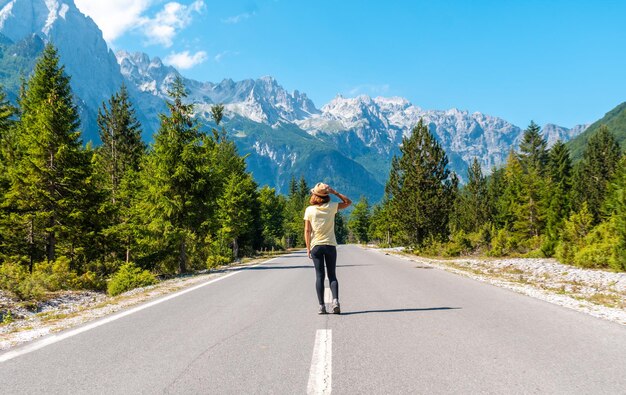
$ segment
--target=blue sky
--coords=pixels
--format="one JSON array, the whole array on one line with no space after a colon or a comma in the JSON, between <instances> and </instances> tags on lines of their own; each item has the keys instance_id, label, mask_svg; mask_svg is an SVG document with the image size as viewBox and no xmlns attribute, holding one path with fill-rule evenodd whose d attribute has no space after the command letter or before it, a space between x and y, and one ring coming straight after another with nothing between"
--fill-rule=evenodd
<instances>
[{"instance_id":1,"label":"blue sky","mask_svg":"<svg viewBox=\"0 0 626 395\"><path fill-rule=\"evenodd\" d=\"M521 127L527 126L531 119L540 124L553 123L568 127L595 121L626 99L626 1L506 1L346 1L288 1L284 0L246 1L181 0L174 2L155 0L76 0L77 5L98 23L112 48L146 52L179 66L184 76L204 81L217 82L227 77L236 80L272 75L287 89L303 91L320 107L337 95L403 96L424 109L446 109L454 107L501 117Z\"/></svg>"}]
</instances>

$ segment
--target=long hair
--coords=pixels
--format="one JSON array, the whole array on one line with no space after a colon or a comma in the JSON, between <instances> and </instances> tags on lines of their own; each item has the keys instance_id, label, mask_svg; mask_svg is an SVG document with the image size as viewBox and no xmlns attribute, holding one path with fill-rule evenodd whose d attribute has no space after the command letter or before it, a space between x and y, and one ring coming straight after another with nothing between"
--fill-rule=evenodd
<instances>
[{"instance_id":1,"label":"long hair","mask_svg":"<svg viewBox=\"0 0 626 395\"><path fill-rule=\"evenodd\" d=\"M312 194L309 201L311 205L319 205L327 203L330 201L330 196L320 196L313 194Z\"/></svg>"}]
</instances>

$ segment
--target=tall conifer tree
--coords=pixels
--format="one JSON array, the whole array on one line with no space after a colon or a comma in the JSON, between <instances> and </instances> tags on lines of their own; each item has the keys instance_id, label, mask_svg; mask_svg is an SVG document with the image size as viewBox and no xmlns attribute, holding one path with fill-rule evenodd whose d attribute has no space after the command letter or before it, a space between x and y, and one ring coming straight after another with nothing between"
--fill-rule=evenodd
<instances>
[{"instance_id":1,"label":"tall conifer tree","mask_svg":"<svg viewBox=\"0 0 626 395\"><path fill-rule=\"evenodd\" d=\"M19 153L14 166L10 169L11 185L8 195L12 204L22 213L19 226L30 246L31 264L37 253L38 238L43 237L46 259L52 260L56 259L59 240L69 240L68 235L81 234L78 230L84 223L86 212L92 203L84 199L90 196L88 180L91 175L90 154L83 149L80 137L78 113L73 101L69 78L60 64L57 52L52 44L47 44L20 100L21 118L17 140L17 149ZM76 243L70 242L62 253L73 256Z\"/></svg>"},{"instance_id":2,"label":"tall conifer tree","mask_svg":"<svg viewBox=\"0 0 626 395\"><path fill-rule=\"evenodd\" d=\"M528 173L535 173L542 176L548 162L548 156L547 143L541 135L540 127L532 121L524 132L520 146L520 159L525 171Z\"/></svg>"},{"instance_id":3,"label":"tall conifer tree","mask_svg":"<svg viewBox=\"0 0 626 395\"><path fill-rule=\"evenodd\" d=\"M119 91L108 100L108 107L105 103L98 112L99 135L102 143L98 153L110 181L111 195L110 197L113 203L117 200L121 181L127 170L137 171L146 147L141 138L141 126L136 117L134 108L130 102L126 86L122 85Z\"/></svg>"},{"instance_id":4,"label":"tall conifer tree","mask_svg":"<svg viewBox=\"0 0 626 395\"><path fill-rule=\"evenodd\" d=\"M613 176L617 167L620 157L620 149L619 144L613 135L604 124L602 125L594 135L589 138L587 147L583 154L583 159L579 164L575 176L574 184L575 194L575 209L577 210L581 207L583 202L587 202L589 210L593 218L593 223L596 224L600 222L602 212L601 211L606 195L608 183Z\"/></svg>"},{"instance_id":5,"label":"tall conifer tree","mask_svg":"<svg viewBox=\"0 0 626 395\"><path fill-rule=\"evenodd\" d=\"M468 182L460 191L457 199L455 203L455 216L454 220L457 228L466 232L472 232L476 231L488 221L489 212L487 190L487 182L482 173L482 170L477 158L474 158L472 164L468 169Z\"/></svg>"},{"instance_id":6,"label":"tall conifer tree","mask_svg":"<svg viewBox=\"0 0 626 395\"><path fill-rule=\"evenodd\" d=\"M5 195L9 187L9 179L7 173L9 162L13 162L14 149L13 145L14 141L14 130L15 122L14 117L17 113L17 109L9 103L4 92L0 86L0 260L3 251L6 251L6 241L10 236L13 231L11 222L8 218L8 208L5 204Z\"/></svg>"},{"instance_id":7,"label":"tall conifer tree","mask_svg":"<svg viewBox=\"0 0 626 395\"><path fill-rule=\"evenodd\" d=\"M281 195L277 195L275 189L265 186L259 190L260 221L262 228L263 247L268 248L278 247L280 240L284 234L285 204L285 198Z\"/></svg>"},{"instance_id":8,"label":"tall conifer tree","mask_svg":"<svg viewBox=\"0 0 626 395\"><path fill-rule=\"evenodd\" d=\"M559 238L563 223L569 216L571 208L570 200L571 198L571 188L572 166L568 147L559 140L551 149L549 154L548 171L548 183L546 199L547 199L546 231L551 245L554 246ZM550 256L553 248L550 248L548 252Z\"/></svg>"},{"instance_id":9,"label":"tall conifer tree","mask_svg":"<svg viewBox=\"0 0 626 395\"><path fill-rule=\"evenodd\" d=\"M219 218L222 226L221 230L224 237L232 242L233 252L233 258L239 259L240 238L250 230L254 224L255 205L258 205L258 196L256 190L257 186L250 174L246 173L241 174L237 173L232 173L226 184L222 195L219 201Z\"/></svg>"},{"instance_id":10,"label":"tall conifer tree","mask_svg":"<svg viewBox=\"0 0 626 395\"><path fill-rule=\"evenodd\" d=\"M6 99L6 94L0 85L0 205L7 187L6 168L7 161L11 159L12 144L14 132L15 120L14 118L17 113L17 109Z\"/></svg>"},{"instance_id":11,"label":"tall conifer tree","mask_svg":"<svg viewBox=\"0 0 626 395\"><path fill-rule=\"evenodd\" d=\"M359 201L355 205L349 217L348 228L359 243L368 243L369 239L369 232L371 215L369 202L365 196L362 196Z\"/></svg>"},{"instance_id":12,"label":"tall conifer tree","mask_svg":"<svg viewBox=\"0 0 626 395\"><path fill-rule=\"evenodd\" d=\"M619 240L619 255L617 260L620 266L616 265L615 269L622 270L626 270L626 154L621 159L614 175L609 185L607 199L604 208L605 215L615 221L615 226Z\"/></svg>"},{"instance_id":13,"label":"tall conifer tree","mask_svg":"<svg viewBox=\"0 0 626 395\"><path fill-rule=\"evenodd\" d=\"M431 237L441 239L445 237L448 231L448 222L449 214L453 200L454 182L447 167L448 161L446 154L421 118L418 125L414 128L410 137L404 138L400 150L402 155L393 158L389 179L386 186L386 192L390 198L392 220L396 223L410 244L421 246Z\"/></svg>"},{"instance_id":14,"label":"tall conifer tree","mask_svg":"<svg viewBox=\"0 0 626 395\"><path fill-rule=\"evenodd\" d=\"M123 84L119 91L112 95L108 102L99 109L97 118L102 145L97 151L97 168L101 173L100 188L107 193L108 201L100 211L107 213L104 233L107 238L105 250L116 257L118 252L124 253L126 262L131 260L131 246L133 242L130 218L131 201L136 197L139 191L138 174L141 161L146 150L145 144L141 138L141 126L136 117L134 109L130 101L126 87Z\"/></svg>"},{"instance_id":15,"label":"tall conifer tree","mask_svg":"<svg viewBox=\"0 0 626 395\"><path fill-rule=\"evenodd\" d=\"M189 269L190 251L195 243L200 239L198 231L207 218L208 203L212 197L207 195L211 181L207 174L209 170L206 164L207 159L198 126L192 118L193 105L185 103L187 95L182 79L178 77L173 83L168 93L173 101L167 103L170 115L160 114L161 127L155 137L153 149L148 158L142 181L144 197L138 204L139 214L147 216L146 228L151 236L148 241L151 249L160 249L165 264L172 263L179 273L184 273Z\"/></svg>"}]
</instances>

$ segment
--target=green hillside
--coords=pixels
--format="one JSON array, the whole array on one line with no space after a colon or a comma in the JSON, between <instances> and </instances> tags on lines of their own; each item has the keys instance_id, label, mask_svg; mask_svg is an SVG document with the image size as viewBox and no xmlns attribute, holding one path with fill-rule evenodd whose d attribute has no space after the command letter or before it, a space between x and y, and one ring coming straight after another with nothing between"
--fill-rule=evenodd
<instances>
[{"instance_id":1,"label":"green hillside","mask_svg":"<svg viewBox=\"0 0 626 395\"><path fill-rule=\"evenodd\" d=\"M572 159L576 161L581 159L584 150L590 137L598 130L601 125L606 125L611 133L615 136L623 151L626 150L626 102L624 102L619 105L610 111L602 118L591 125L586 131L570 141L567 144L570 150Z\"/></svg>"}]
</instances>

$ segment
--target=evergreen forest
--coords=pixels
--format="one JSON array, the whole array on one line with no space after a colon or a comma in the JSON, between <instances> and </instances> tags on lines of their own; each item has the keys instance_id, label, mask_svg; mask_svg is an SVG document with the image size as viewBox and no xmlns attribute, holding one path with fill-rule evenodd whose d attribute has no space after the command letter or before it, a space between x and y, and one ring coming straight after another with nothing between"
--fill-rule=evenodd
<instances>
[{"instance_id":1,"label":"evergreen forest","mask_svg":"<svg viewBox=\"0 0 626 395\"><path fill-rule=\"evenodd\" d=\"M548 149L539 127L533 122L526 128L518 151L511 150L504 168L494 168L489 176L484 176L477 158L468 169L467 184L460 186L456 175L446 170L447 160L446 154L421 121L403 142L400 155L393 159L384 200L372 208L365 206L359 215L360 241L373 240L384 246L409 246L420 254L451 257L464 255L538 257L555 257L562 263L591 268L603 268L618 271L626 271L626 159L616 138L606 126L601 126L591 135L579 161L573 163L567 146L560 141Z\"/></svg>"},{"instance_id":2,"label":"evergreen forest","mask_svg":"<svg viewBox=\"0 0 626 395\"><path fill-rule=\"evenodd\" d=\"M141 140L141 129L126 88L122 86L98 111L98 123L101 145L97 147L82 143L80 121L67 76L54 45L46 45L30 79L23 83L17 108L12 105L0 90L0 287L23 299L38 299L50 292L65 289L107 289L112 295L133 287L155 283L157 277L169 276L223 265L257 253L303 245L303 213L309 199L309 188L303 177L292 179L289 196L283 196L267 186L259 187L247 170L245 161L221 126L224 106L214 105L212 114L217 127L204 131L193 117L193 105L186 102L186 91L181 80L174 81L169 92L168 112L160 115L160 127L149 146ZM340 240L345 240L344 224L340 216L337 221Z\"/></svg>"},{"instance_id":3,"label":"evergreen forest","mask_svg":"<svg viewBox=\"0 0 626 395\"><path fill-rule=\"evenodd\" d=\"M220 266L260 252L304 246L302 217L309 198L309 187L303 176L292 178L287 196L256 183L222 125L224 106L214 105L211 112L216 126L207 131L193 118L194 108L187 100L185 87L179 78L171 85L166 113L159 115L160 127L149 146L140 139L142 130L124 85L100 107L97 120L102 144L96 147L82 142L79 116L67 75L54 46L47 44L29 80L23 81L17 107L12 105L0 89L0 287L25 300L40 299L47 293L65 289L107 289L111 295L156 282L158 278ZM616 138L603 126L590 137L579 161L573 164L568 147L561 142L548 149L539 127L532 122L525 131L518 153L511 150L506 165L485 176L476 158L467 173L467 185L460 186L457 175L449 171L447 155L421 120L401 146L401 154L393 159L383 201L373 206L363 197L353 207L349 216L336 215L337 241L409 247L422 254L450 256L466 255L555 257L562 262L580 266L626 270L626 161Z\"/></svg>"}]
</instances>

